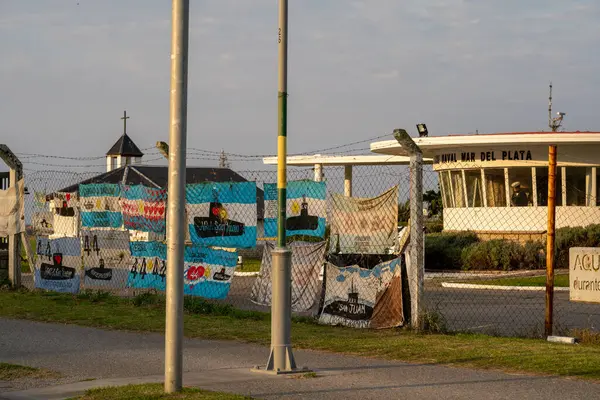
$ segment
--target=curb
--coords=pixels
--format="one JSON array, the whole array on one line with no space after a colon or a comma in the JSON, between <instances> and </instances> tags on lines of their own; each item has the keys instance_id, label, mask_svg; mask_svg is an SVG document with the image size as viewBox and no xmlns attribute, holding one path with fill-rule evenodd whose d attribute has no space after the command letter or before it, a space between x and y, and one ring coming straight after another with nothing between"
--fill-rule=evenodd
<instances>
[{"instance_id":1,"label":"curb","mask_svg":"<svg viewBox=\"0 0 600 400\"><path fill-rule=\"evenodd\" d=\"M441 286L446 288L467 289L472 289L493 290L516 291L546 291L546 288L542 286L511 286L489 285L458 283L442 282ZM554 290L557 291L569 291L569 287L555 287Z\"/></svg>"}]
</instances>

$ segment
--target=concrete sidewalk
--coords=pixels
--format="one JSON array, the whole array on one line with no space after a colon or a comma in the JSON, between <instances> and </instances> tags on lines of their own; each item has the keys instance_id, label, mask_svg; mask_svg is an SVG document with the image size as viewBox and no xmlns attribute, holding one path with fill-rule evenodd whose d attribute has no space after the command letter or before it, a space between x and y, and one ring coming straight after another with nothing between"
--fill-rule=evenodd
<instances>
[{"instance_id":1,"label":"concrete sidewalk","mask_svg":"<svg viewBox=\"0 0 600 400\"><path fill-rule=\"evenodd\" d=\"M185 385L242 394L265 399L396 399L401 398L422 399L516 399L520 398L535 399L567 398L572 399L600 399L600 385L588 382L549 377L532 376L423 364L412 364L310 351L295 351L298 364L317 370L318 378L275 377L249 372L252 366L265 364L268 354L268 347L232 342L187 339L184 345ZM0 319L0 361L50 369L61 373L65 376L56 382L43 382L44 387L11 388L0 389L0 399L60 399L76 395L91 387L163 381L163 335L110 331L66 325L47 324L25 321ZM34 382L29 386L39 386Z\"/></svg>"}]
</instances>

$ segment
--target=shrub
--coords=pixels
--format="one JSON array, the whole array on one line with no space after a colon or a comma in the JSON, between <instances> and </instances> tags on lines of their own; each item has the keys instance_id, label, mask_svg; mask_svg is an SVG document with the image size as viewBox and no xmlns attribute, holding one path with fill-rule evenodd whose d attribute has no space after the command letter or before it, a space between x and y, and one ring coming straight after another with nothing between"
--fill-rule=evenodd
<instances>
[{"instance_id":1,"label":"shrub","mask_svg":"<svg viewBox=\"0 0 600 400\"><path fill-rule=\"evenodd\" d=\"M555 242L556 250L556 268L568 268L569 264L569 249L572 247L600 247L600 224L594 224L583 227L562 228L557 230Z\"/></svg>"},{"instance_id":2,"label":"shrub","mask_svg":"<svg viewBox=\"0 0 600 400\"><path fill-rule=\"evenodd\" d=\"M543 245L541 242L528 242L524 245L514 241L500 239L502 240L493 240L471 244L462 251L461 257L464 270L501 270L505 271L521 269L535 269L542 268L544 264Z\"/></svg>"},{"instance_id":3,"label":"shrub","mask_svg":"<svg viewBox=\"0 0 600 400\"><path fill-rule=\"evenodd\" d=\"M474 233L468 232L463 232L459 233L439 233L427 234L425 237L425 268L431 270L438 270L461 269L462 265L461 255L462 249L474 243L478 242L478 238Z\"/></svg>"}]
</instances>

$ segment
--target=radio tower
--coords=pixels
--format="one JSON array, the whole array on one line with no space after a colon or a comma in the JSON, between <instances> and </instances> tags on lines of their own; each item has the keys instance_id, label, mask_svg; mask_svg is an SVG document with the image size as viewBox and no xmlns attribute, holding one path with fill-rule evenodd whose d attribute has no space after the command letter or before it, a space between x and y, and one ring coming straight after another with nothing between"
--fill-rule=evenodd
<instances>
[{"instance_id":1,"label":"radio tower","mask_svg":"<svg viewBox=\"0 0 600 400\"><path fill-rule=\"evenodd\" d=\"M228 161L226 153L225 153L223 149L222 151L219 158L219 168L230 168L230 164Z\"/></svg>"},{"instance_id":2,"label":"radio tower","mask_svg":"<svg viewBox=\"0 0 600 400\"><path fill-rule=\"evenodd\" d=\"M567 114L563 112L557 112L557 117L553 118L552 117L552 84L550 81L549 90L550 91L549 98L549 106L548 110L549 122L549 126L552 131L553 132L557 132L560 127L561 127L563 121L563 117Z\"/></svg>"}]
</instances>

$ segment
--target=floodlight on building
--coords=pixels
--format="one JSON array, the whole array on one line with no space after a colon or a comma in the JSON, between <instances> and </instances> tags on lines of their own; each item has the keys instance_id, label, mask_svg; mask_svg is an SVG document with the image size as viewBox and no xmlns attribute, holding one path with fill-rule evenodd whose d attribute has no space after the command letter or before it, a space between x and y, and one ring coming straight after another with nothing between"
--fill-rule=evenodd
<instances>
[{"instance_id":1,"label":"floodlight on building","mask_svg":"<svg viewBox=\"0 0 600 400\"><path fill-rule=\"evenodd\" d=\"M421 123L416 125L417 129L419 133L419 137L427 137L428 135L428 131L426 125L427 124Z\"/></svg>"}]
</instances>

